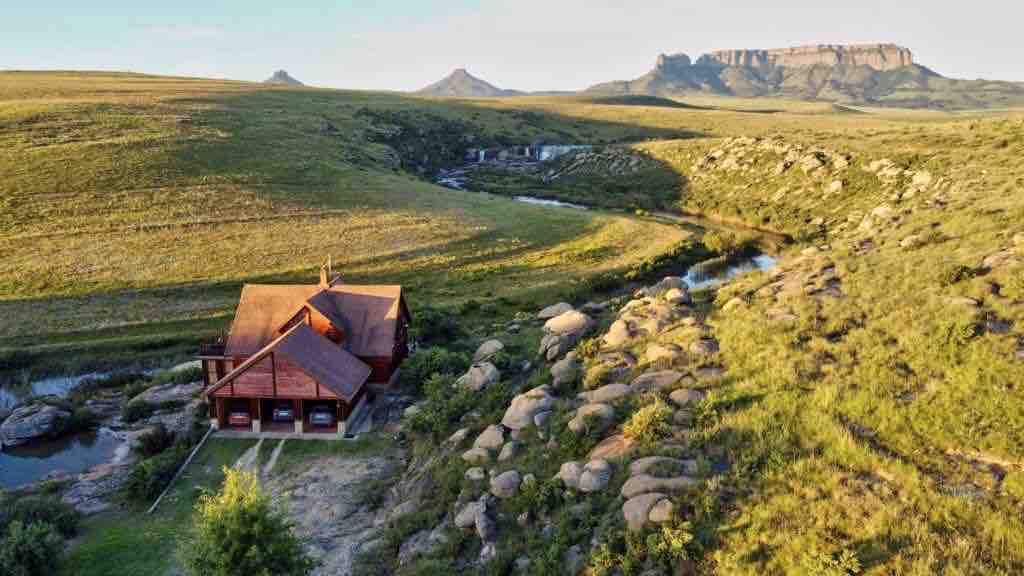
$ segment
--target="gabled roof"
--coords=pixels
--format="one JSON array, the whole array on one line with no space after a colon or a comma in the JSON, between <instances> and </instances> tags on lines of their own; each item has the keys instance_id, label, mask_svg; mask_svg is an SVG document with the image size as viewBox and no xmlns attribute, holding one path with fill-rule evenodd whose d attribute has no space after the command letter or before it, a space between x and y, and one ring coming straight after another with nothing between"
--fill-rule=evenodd
<instances>
[{"instance_id":1,"label":"gabled roof","mask_svg":"<svg viewBox=\"0 0 1024 576\"><path fill-rule=\"evenodd\" d=\"M350 402L369 377L371 368L351 354L317 333L306 324L301 323L295 325L281 336L273 340L205 391L208 395L227 385L254 365L267 357L270 353L279 354L295 366L333 392L340 399Z\"/></svg>"},{"instance_id":2,"label":"gabled roof","mask_svg":"<svg viewBox=\"0 0 1024 576\"><path fill-rule=\"evenodd\" d=\"M403 308L401 285L353 285L337 284L325 287L318 285L257 285L247 284L243 288L238 308L231 327L226 348L226 355L246 356L253 354L277 337L279 330L304 307L308 306L327 318L345 333L344 346L350 353L365 357L388 357L392 356L398 322Z\"/></svg>"}]
</instances>

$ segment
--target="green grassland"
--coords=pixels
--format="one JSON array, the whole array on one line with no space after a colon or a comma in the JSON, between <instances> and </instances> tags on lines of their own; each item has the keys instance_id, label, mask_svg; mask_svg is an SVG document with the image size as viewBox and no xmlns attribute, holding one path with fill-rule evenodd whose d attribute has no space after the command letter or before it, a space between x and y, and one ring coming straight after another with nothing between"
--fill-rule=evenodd
<instances>
[{"instance_id":1,"label":"green grassland","mask_svg":"<svg viewBox=\"0 0 1024 576\"><path fill-rule=\"evenodd\" d=\"M402 282L414 303L461 306L460 321L481 328L518 310L531 312L594 273L620 270L666 251L689 233L681 228L618 212L553 210L516 204L495 195L444 190L421 177L456 162L464 146L549 141L623 145L655 163L676 187L647 190L648 179L633 183L630 203L653 194L653 208L686 211L789 234L797 243L783 252L779 273L748 275L720 293L709 312L729 375L701 407L697 442L730 462L730 473L687 508L702 511L693 552L700 574L853 574L831 560L853 556L863 574L1014 574L1024 572L1024 353L1024 248L1015 236L1024 233L1024 118L1020 111L954 113L839 108L801 102L700 98L681 106L573 97L455 100L124 75L0 73L0 315L0 347L13 371L69 355L83 364L119 351L131 361L183 353L197 338L214 334L228 321L241 282L308 280L327 253L345 278L355 282ZM844 156L848 166L832 171L776 170L785 157L765 143ZM537 182L495 178L491 184L501 195L534 188ZM611 498L594 501L593 518L611 522L617 513ZM900 169L899 177L884 179L869 167L884 158ZM837 280L840 297L821 296L825 276ZM530 538L516 544L524 553L552 544ZM606 201L589 192L586 200L616 208L645 207ZM926 171L932 179L918 191L912 175ZM585 529L563 542L590 542ZM84 567L90 547L71 556ZM720 307L735 297L744 303L725 312ZM796 319L779 322L778 308Z\"/></svg>"},{"instance_id":2,"label":"green grassland","mask_svg":"<svg viewBox=\"0 0 1024 576\"><path fill-rule=\"evenodd\" d=\"M228 322L242 282L309 281L329 255L346 281L403 283L414 304L457 304L469 298L508 297L526 302L564 286L566 280L625 267L666 250L686 234L676 229L610 215L545 210L491 197L441 189L414 175L459 159L467 143L509 143L544 139L556 141L614 141L687 135L683 130L565 117L556 112L482 108L471 102L452 104L393 95L306 89L281 89L252 84L118 74L0 73L0 250L6 255L0 263L0 348L8 376L31 371L111 367L111 362L148 363L184 354L198 339L214 337ZM642 226L656 232L653 242L636 233Z\"/></svg>"}]
</instances>

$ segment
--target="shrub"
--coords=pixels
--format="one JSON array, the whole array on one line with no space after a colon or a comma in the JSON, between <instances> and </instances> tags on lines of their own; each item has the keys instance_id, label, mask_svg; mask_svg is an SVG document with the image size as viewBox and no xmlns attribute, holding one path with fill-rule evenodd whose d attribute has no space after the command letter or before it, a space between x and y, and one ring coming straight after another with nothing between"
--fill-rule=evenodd
<instances>
[{"instance_id":1,"label":"shrub","mask_svg":"<svg viewBox=\"0 0 1024 576\"><path fill-rule=\"evenodd\" d=\"M664 524L658 531L647 536L647 547L650 559L666 568L670 568L680 561L689 559L690 555L688 548L693 540L692 525L688 522L677 521Z\"/></svg>"},{"instance_id":2,"label":"shrub","mask_svg":"<svg viewBox=\"0 0 1024 576\"><path fill-rule=\"evenodd\" d=\"M6 533L0 543L0 571L5 576L47 576L56 573L57 564L63 545L62 540L53 526L44 522L34 522L27 524L20 521L14 521L8 527Z\"/></svg>"},{"instance_id":3,"label":"shrub","mask_svg":"<svg viewBox=\"0 0 1024 576\"><path fill-rule=\"evenodd\" d=\"M940 284L944 286L951 286L965 280L973 278L976 274L975 269L965 265L958 264L945 267L940 271L939 280Z\"/></svg>"},{"instance_id":4,"label":"shrub","mask_svg":"<svg viewBox=\"0 0 1024 576\"><path fill-rule=\"evenodd\" d=\"M823 576L853 576L861 573L862 569L856 554L845 548L835 554L813 551L807 552L803 557L801 563L807 573Z\"/></svg>"},{"instance_id":5,"label":"shrub","mask_svg":"<svg viewBox=\"0 0 1024 576\"><path fill-rule=\"evenodd\" d=\"M154 429L138 437L138 443L135 448L136 452L145 458L156 456L172 446L175 439L174 434L169 432L163 424L159 423Z\"/></svg>"},{"instance_id":6,"label":"shrub","mask_svg":"<svg viewBox=\"0 0 1024 576\"><path fill-rule=\"evenodd\" d=\"M409 424L412 429L420 432L429 433L436 438L443 436L450 426L454 422L467 410L473 402L473 398L467 390L456 385L454 379L451 375L434 373L422 385L427 400L422 404L420 412L411 417Z\"/></svg>"},{"instance_id":7,"label":"shrub","mask_svg":"<svg viewBox=\"0 0 1024 576\"><path fill-rule=\"evenodd\" d=\"M583 382L584 389L591 390L598 388L609 383L612 372L612 366L602 363L594 366L587 370L584 377Z\"/></svg>"},{"instance_id":8,"label":"shrub","mask_svg":"<svg viewBox=\"0 0 1024 576\"><path fill-rule=\"evenodd\" d=\"M240 574L299 576L309 574L317 564L306 552L302 542L291 533L291 525L283 511L275 507L262 491L254 474L224 467L225 480L219 492L201 496L194 513L191 536L182 542L180 554L187 571L196 576L234 576Z\"/></svg>"},{"instance_id":9,"label":"shrub","mask_svg":"<svg viewBox=\"0 0 1024 576\"><path fill-rule=\"evenodd\" d=\"M44 523L52 526L62 537L69 538L75 536L78 532L80 521L80 515L75 509L54 498L23 497L4 501L0 510L0 534L8 526L16 522L20 522L25 525L36 523Z\"/></svg>"},{"instance_id":10,"label":"shrub","mask_svg":"<svg viewBox=\"0 0 1024 576\"><path fill-rule=\"evenodd\" d=\"M157 497L170 481L179 466L187 456L188 448L184 446L177 446L172 450L166 450L158 455L137 463L130 474L127 484L127 490L130 496L141 501L151 500Z\"/></svg>"},{"instance_id":11,"label":"shrub","mask_svg":"<svg viewBox=\"0 0 1024 576\"><path fill-rule=\"evenodd\" d=\"M644 444L650 444L669 436L671 432L670 420L674 414L672 410L663 400L659 398L637 410L623 426L623 432L625 436L636 440Z\"/></svg>"},{"instance_id":12,"label":"shrub","mask_svg":"<svg viewBox=\"0 0 1024 576\"><path fill-rule=\"evenodd\" d=\"M129 401L124 407L122 411L122 420L127 423L133 423L147 418L154 414L157 410L157 405L143 400Z\"/></svg>"},{"instance_id":13,"label":"shrub","mask_svg":"<svg viewBox=\"0 0 1024 576\"><path fill-rule=\"evenodd\" d=\"M438 347L431 347L419 351L409 357L402 365L400 376L400 381L402 385L413 387L422 387L427 379L435 374L442 374L455 375L463 372L470 366L470 360L467 355L451 352L444 348Z\"/></svg>"},{"instance_id":14,"label":"shrub","mask_svg":"<svg viewBox=\"0 0 1024 576\"><path fill-rule=\"evenodd\" d=\"M410 329L410 333L413 338L422 344L441 345L457 339L462 335L462 331L456 319L457 315L448 309L426 306L416 310Z\"/></svg>"}]
</instances>

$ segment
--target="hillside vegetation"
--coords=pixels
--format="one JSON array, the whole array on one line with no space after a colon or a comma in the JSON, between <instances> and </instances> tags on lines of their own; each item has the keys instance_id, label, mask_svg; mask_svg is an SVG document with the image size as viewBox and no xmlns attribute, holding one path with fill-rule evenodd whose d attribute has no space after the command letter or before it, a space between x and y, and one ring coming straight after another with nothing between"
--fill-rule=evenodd
<instances>
[{"instance_id":1,"label":"hillside vegetation","mask_svg":"<svg viewBox=\"0 0 1024 576\"><path fill-rule=\"evenodd\" d=\"M191 353L198 339L212 337L227 324L242 282L310 281L328 255L347 281L405 284L415 304L458 304L472 298L531 298L530 294L563 289L566 281L628 266L664 251L685 235L680 230L644 223L662 231L653 243L636 234L642 225L622 217L549 210L436 187L417 176L459 159L467 143L517 143L539 139L559 141L612 141L678 134L675 130L598 119L583 120L545 111L482 108L471 102L457 104L392 95L264 86L243 83L113 74L51 73L2 73L0 81L0 249L6 254L0 266L0 359L9 379L28 371L62 371L138 363Z\"/></svg>"}]
</instances>

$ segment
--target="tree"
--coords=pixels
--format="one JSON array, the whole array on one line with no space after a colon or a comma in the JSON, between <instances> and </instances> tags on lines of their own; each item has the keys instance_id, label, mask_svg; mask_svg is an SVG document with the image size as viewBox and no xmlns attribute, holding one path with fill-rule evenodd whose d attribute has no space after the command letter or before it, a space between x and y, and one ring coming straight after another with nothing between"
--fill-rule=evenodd
<instances>
[{"instance_id":1,"label":"tree","mask_svg":"<svg viewBox=\"0 0 1024 576\"><path fill-rule=\"evenodd\" d=\"M16 519L8 525L6 534L0 542L0 576L45 576L55 573L62 546L62 539L51 524L43 522L24 523Z\"/></svg>"},{"instance_id":2,"label":"tree","mask_svg":"<svg viewBox=\"0 0 1024 576\"><path fill-rule=\"evenodd\" d=\"M179 553L188 572L196 576L305 576L318 564L306 552L302 543L291 531L292 526L281 509L276 507L262 491L255 475L248 472L224 468L225 479L219 493L202 495L195 509L190 537L184 540Z\"/></svg>"}]
</instances>

